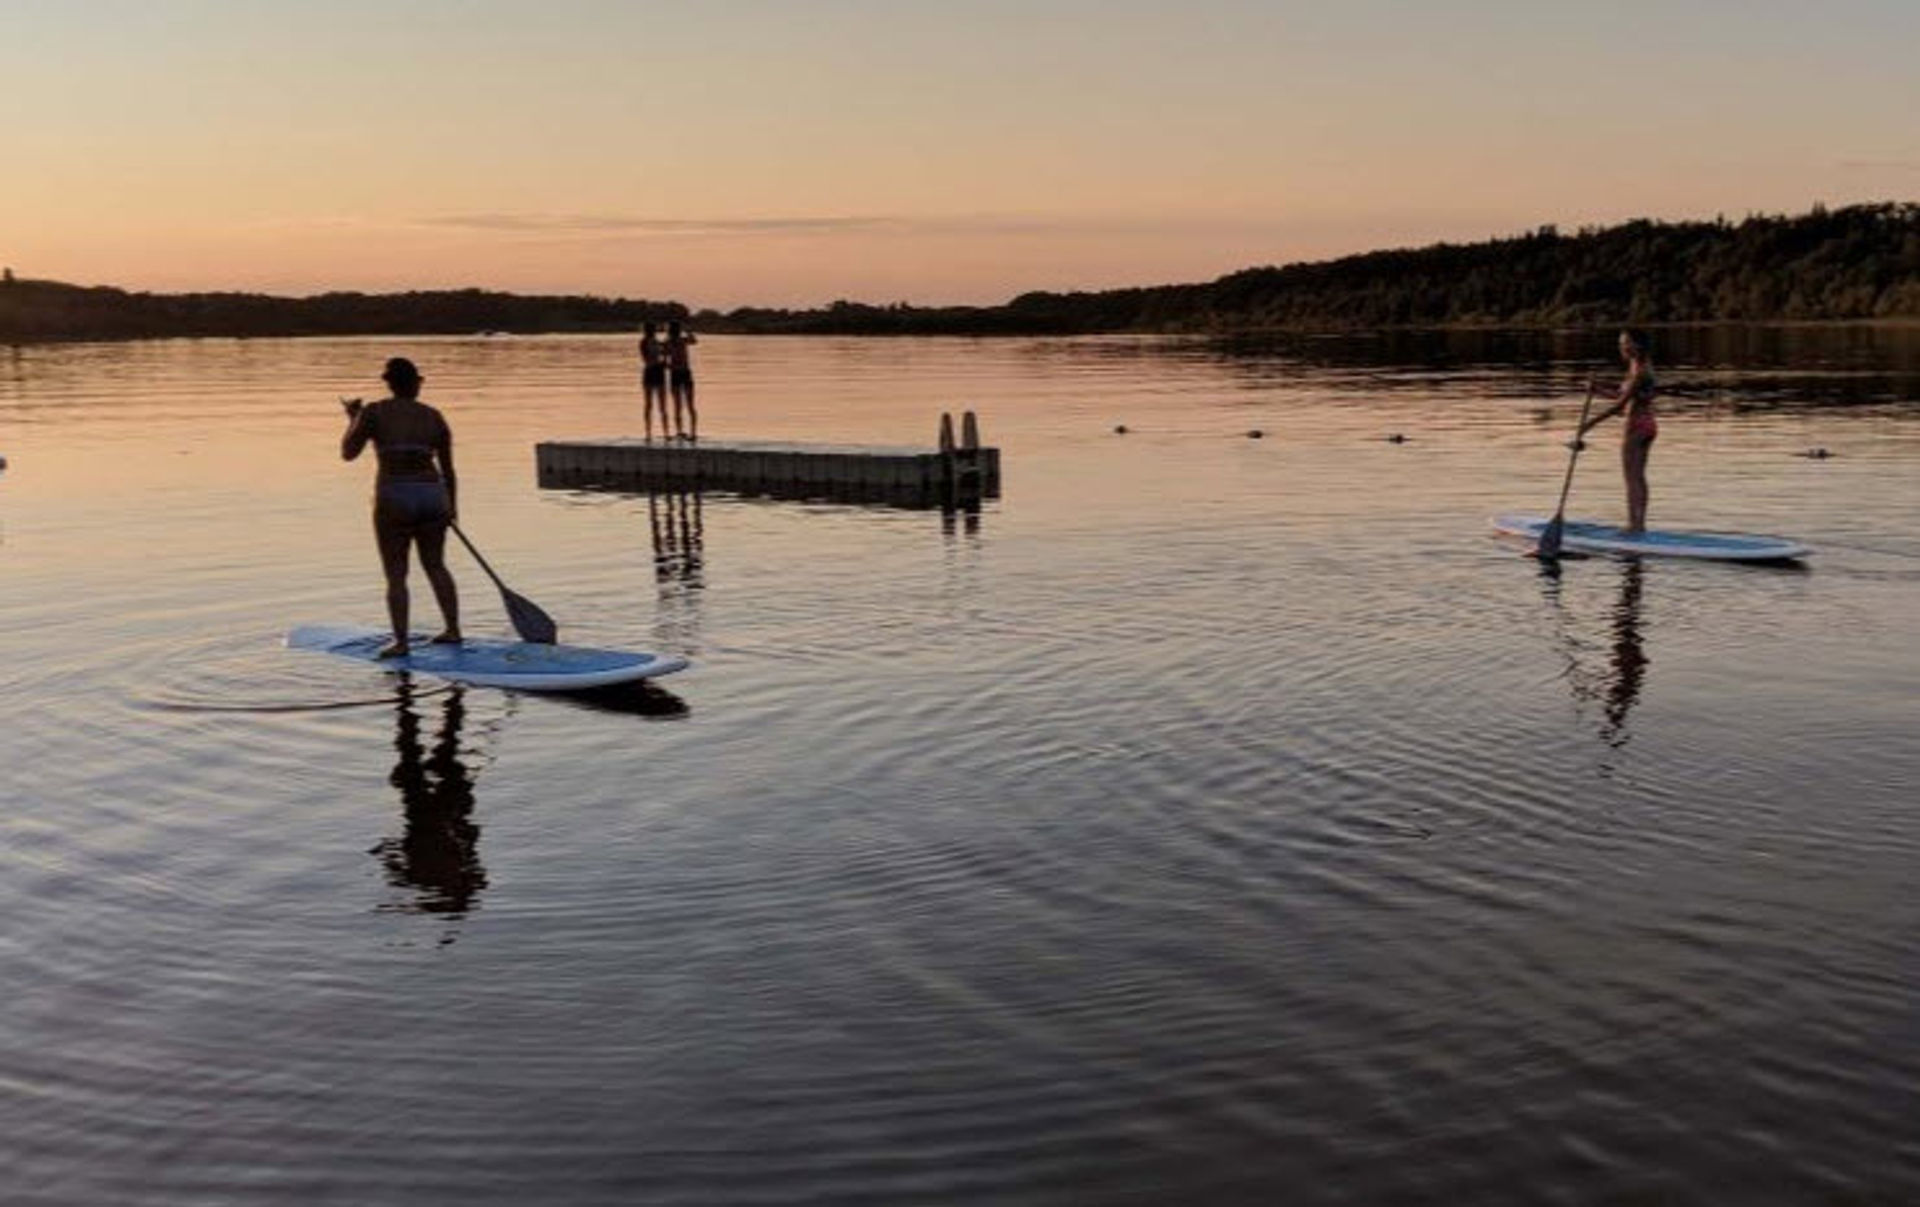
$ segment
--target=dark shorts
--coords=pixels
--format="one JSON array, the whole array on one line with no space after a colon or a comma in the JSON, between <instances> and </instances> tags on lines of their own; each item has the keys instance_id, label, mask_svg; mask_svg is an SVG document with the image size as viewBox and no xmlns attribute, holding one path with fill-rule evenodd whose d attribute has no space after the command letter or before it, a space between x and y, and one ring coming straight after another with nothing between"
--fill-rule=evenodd
<instances>
[{"instance_id":1,"label":"dark shorts","mask_svg":"<svg viewBox=\"0 0 1920 1207\"><path fill-rule=\"evenodd\" d=\"M450 505L444 483L437 481L399 481L381 483L376 487L373 510L375 526L411 534L445 528L450 519Z\"/></svg>"},{"instance_id":2,"label":"dark shorts","mask_svg":"<svg viewBox=\"0 0 1920 1207\"><path fill-rule=\"evenodd\" d=\"M664 388L666 384L666 365L655 365L643 366L642 381L643 386Z\"/></svg>"},{"instance_id":3,"label":"dark shorts","mask_svg":"<svg viewBox=\"0 0 1920 1207\"><path fill-rule=\"evenodd\" d=\"M692 390L694 386L694 375L690 369L682 369L673 371L672 378L673 388L679 390Z\"/></svg>"}]
</instances>

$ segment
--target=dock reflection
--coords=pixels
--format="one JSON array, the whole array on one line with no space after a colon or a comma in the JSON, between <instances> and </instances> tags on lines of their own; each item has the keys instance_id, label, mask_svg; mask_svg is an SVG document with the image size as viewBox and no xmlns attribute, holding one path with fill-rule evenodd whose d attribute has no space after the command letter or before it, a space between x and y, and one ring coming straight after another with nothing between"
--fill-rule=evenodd
<instances>
[{"instance_id":1,"label":"dock reflection","mask_svg":"<svg viewBox=\"0 0 1920 1207\"><path fill-rule=\"evenodd\" d=\"M467 712L464 689L457 685L438 695L438 724L430 744L424 738L422 694L410 680L402 676L396 708L394 744L398 757L388 780L400 794L403 817L402 834L381 839L370 851L383 865L389 885L410 892L406 899L387 908L413 912L463 917L488 881L478 854L480 827L473 821L475 777L463 755L461 739Z\"/></svg>"},{"instance_id":2,"label":"dock reflection","mask_svg":"<svg viewBox=\"0 0 1920 1207\"><path fill-rule=\"evenodd\" d=\"M969 499L941 508L941 533L950 544L956 536L963 534L971 541L977 542L981 528L982 505L980 499Z\"/></svg>"},{"instance_id":3,"label":"dock reflection","mask_svg":"<svg viewBox=\"0 0 1920 1207\"><path fill-rule=\"evenodd\" d=\"M690 655L697 652L700 632L700 601L705 588L705 544L703 498L700 491L647 492L648 516L657 597L655 613L655 639L663 650Z\"/></svg>"},{"instance_id":4,"label":"dock reflection","mask_svg":"<svg viewBox=\"0 0 1920 1207\"><path fill-rule=\"evenodd\" d=\"M656 578L660 582L676 581L686 583L696 588L703 586L701 575L704 564L704 523L702 494L698 491L666 492L648 492L648 509Z\"/></svg>"}]
</instances>

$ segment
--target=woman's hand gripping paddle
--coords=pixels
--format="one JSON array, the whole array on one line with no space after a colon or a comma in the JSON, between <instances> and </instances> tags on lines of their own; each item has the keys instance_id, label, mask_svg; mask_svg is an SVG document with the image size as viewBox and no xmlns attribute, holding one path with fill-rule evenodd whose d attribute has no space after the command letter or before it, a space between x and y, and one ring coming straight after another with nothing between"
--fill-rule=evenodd
<instances>
[{"instance_id":1,"label":"woman's hand gripping paddle","mask_svg":"<svg viewBox=\"0 0 1920 1207\"><path fill-rule=\"evenodd\" d=\"M505 609L513 628L524 642L539 644L555 644L557 637L557 625L541 608L508 588L457 524L453 524L452 529L500 591Z\"/></svg>"},{"instance_id":2,"label":"woman's hand gripping paddle","mask_svg":"<svg viewBox=\"0 0 1920 1207\"><path fill-rule=\"evenodd\" d=\"M1590 375L1579 424L1572 446L1570 459L1556 511L1530 555L1549 562L1558 559L1561 553L1565 525L1564 512L1579 453L1584 446L1584 434L1595 388L1594 376Z\"/></svg>"}]
</instances>

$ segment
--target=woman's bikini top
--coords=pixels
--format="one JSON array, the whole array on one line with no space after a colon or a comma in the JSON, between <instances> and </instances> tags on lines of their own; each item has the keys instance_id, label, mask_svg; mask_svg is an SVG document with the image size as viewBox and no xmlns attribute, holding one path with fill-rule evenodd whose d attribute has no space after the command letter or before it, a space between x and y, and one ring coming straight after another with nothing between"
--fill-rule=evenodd
<instances>
[{"instance_id":1,"label":"woman's bikini top","mask_svg":"<svg viewBox=\"0 0 1920 1207\"><path fill-rule=\"evenodd\" d=\"M1650 408L1657 389L1652 370L1648 368L1631 376L1628 383L1630 410L1637 411Z\"/></svg>"},{"instance_id":2,"label":"woman's bikini top","mask_svg":"<svg viewBox=\"0 0 1920 1207\"><path fill-rule=\"evenodd\" d=\"M374 423L371 437L376 449L380 479L396 481L437 481L441 478L435 462L435 449L433 445L409 441L390 441L383 439L380 421L385 412L376 409L373 415ZM432 415L443 427L444 423L436 413Z\"/></svg>"},{"instance_id":3,"label":"woman's bikini top","mask_svg":"<svg viewBox=\"0 0 1920 1207\"><path fill-rule=\"evenodd\" d=\"M438 480L439 476L434 460L434 451L430 446L414 444L385 444L377 447L380 476L395 480Z\"/></svg>"}]
</instances>

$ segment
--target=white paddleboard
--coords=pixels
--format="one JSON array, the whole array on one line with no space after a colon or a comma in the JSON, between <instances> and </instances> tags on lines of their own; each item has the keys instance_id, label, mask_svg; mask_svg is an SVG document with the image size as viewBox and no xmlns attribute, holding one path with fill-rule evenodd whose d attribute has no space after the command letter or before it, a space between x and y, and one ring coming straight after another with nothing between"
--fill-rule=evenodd
<instances>
[{"instance_id":1,"label":"white paddleboard","mask_svg":"<svg viewBox=\"0 0 1920 1207\"><path fill-rule=\"evenodd\" d=\"M1581 552L1668 556L1725 561L1783 561L1806 557L1811 551L1807 546L1777 536L1655 530L1636 533L1597 523L1567 520L1563 530L1563 548ZM1496 532L1537 540L1551 521L1549 517L1518 515L1495 516L1491 522Z\"/></svg>"},{"instance_id":2,"label":"white paddleboard","mask_svg":"<svg viewBox=\"0 0 1920 1207\"><path fill-rule=\"evenodd\" d=\"M387 670L417 672L467 684L547 692L581 690L661 676L685 669L689 663L680 657L562 645L545 645L491 638L468 638L459 645L432 645L424 634L411 637L411 652L405 657L382 659L376 656L390 638L389 631L358 626L308 625L290 630L285 641L287 648L317 651L368 662Z\"/></svg>"}]
</instances>

